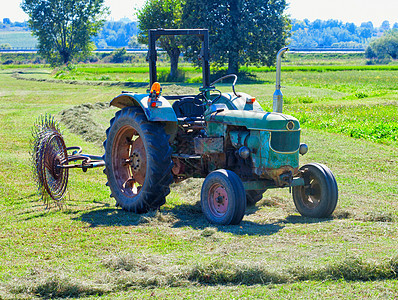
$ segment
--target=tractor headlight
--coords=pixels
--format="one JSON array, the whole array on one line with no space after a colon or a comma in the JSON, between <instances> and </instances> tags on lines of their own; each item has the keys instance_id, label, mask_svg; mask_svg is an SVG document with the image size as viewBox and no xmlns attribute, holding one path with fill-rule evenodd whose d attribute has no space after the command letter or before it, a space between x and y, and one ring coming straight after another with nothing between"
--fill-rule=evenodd
<instances>
[{"instance_id":1,"label":"tractor headlight","mask_svg":"<svg viewBox=\"0 0 398 300\"><path fill-rule=\"evenodd\" d=\"M238 151L240 157L244 158L242 159L247 159L250 155L250 149L248 147L244 146L242 146Z\"/></svg>"},{"instance_id":2,"label":"tractor headlight","mask_svg":"<svg viewBox=\"0 0 398 300\"><path fill-rule=\"evenodd\" d=\"M308 151L308 147L305 143L301 143L299 148L299 152L301 155L305 155Z\"/></svg>"}]
</instances>

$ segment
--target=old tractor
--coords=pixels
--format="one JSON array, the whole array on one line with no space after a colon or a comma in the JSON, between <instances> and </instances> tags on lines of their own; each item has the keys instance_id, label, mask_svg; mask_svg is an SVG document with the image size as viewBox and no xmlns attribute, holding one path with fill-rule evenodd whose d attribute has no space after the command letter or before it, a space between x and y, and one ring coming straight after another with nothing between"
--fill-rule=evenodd
<instances>
[{"instance_id":1,"label":"old tractor","mask_svg":"<svg viewBox=\"0 0 398 300\"><path fill-rule=\"evenodd\" d=\"M59 202L65 194L69 168L82 168L84 172L89 168L105 166L104 172L107 177L107 183L118 206L127 211L142 213L157 209L163 205L170 190L170 184L192 177L205 178L201 190L201 207L205 216L211 223L224 225L240 223L245 213L246 206L254 204L261 199L266 190L276 188L290 188L295 206L301 215L320 218L330 216L336 207L338 196L338 190L335 178L329 168L321 164L313 163L299 167L299 154L304 155L308 149L307 145L300 143L300 124L296 118L281 113L283 99L280 88L281 58L287 47L277 53L276 88L273 98L273 112L265 112L255 98L247 94L235 91L237 76L231 73L210 84L209 51L209 35L206 29L175 30L157 29L149 31L149 45L150 89L144 94L124 92L113 99L110 104L120 109L111 120L104 143L105 154L101 157L83 154L79 147L66 147L58 127L52 118L44 118L36 127L33 156L40 192ZM157 80L156 63L157 59L156 40L163 35L194 35L199 37L202 43L201 53L203 84L196 95L163 96L161 87ZM215 84L228 77L233 80L231 93L223 93L216 88Z\"/></svg>"}]
</instances>

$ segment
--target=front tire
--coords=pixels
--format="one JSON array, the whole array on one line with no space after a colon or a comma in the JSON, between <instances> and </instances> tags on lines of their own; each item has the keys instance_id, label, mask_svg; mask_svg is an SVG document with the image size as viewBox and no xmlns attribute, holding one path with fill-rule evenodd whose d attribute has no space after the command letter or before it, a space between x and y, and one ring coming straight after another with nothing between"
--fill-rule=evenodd
<instances>
[{"instance_id":1,"label":"front tire","mask_svg":"<svg viewBox=\"0 0 398 300\"><path fill-rule=\"evenodd\" d=\"M316 163L312 163L303 166L300 168L301 174L305 182L305 186L297 186L293 187L293 199L296 207L300 214L307 217L322 218L329 217L333 212L337 204L338 198L338 189L336 180L329 168L321 164Z\"/></svg>"},{"instance_id":2,"label":"front tire","mask_svg":"<svg viewBox=\"0 0 398 300\"><path fill-rule=\"evenodd\" d=\"M169 194L170 190L169 186L172 181L171 167L172 169L171 151L172 151L162 124L148 121L142 109L138 107L127 107L117 112L115 116L110 122L110 126L106 132L107 138L104 143L105 153L104 157L105 165L104 173L107 175L108 181L107 185L111 188L111 196L116 199L116 205L122 207L123 209L137 213L145 213L150 210L156 209L165 203L165 197Z\"/></svg>"},{"instance_id":3,"label":"front tire","mask_svg":"<svg viewBox=\"0 0 398 300\"><path fill-rule=\"evenodd\" d=\"M240 223L244 215L246 207L246 196L243 184L237 174L229 170L220 169L212 172L207 176L203 183L201 191L201 202L202 210L207 220L212 223L222 225L235 225Z\"/></svg>"}]
</instances>

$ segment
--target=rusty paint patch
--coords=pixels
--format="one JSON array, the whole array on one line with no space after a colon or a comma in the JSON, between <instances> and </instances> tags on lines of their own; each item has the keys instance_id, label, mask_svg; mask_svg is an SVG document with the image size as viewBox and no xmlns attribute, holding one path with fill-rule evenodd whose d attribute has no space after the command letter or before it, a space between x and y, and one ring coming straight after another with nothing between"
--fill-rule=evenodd
<instances>
[{"instance_id":1,"label":"rusty paint patch","mask_svg":"<svg viewBox=\"0 0 398 300\"><path fill-rule=\"evenodd\" d=\"M224 138L222 137L211 137L207 138L195 138L194 141L195 154L204 154L219 153L223 153L224 151Z\"/></svg>"},{"instance_id":2,"label":"rusty paint patch","mask_svg":"<svg viewBox=\"0 0 398 300\"><path fill-rule=\"evenodd\" d=\"M260 177L267 178L272 180L275 182L276 186L281 187L286 186L286 182L281 179L281 175L287 173L291 172L292 176L298 174L298 167L295 168L287 165L288 166L283 166L279 168L275 169L271 168L257 168L256 173L261 173Z\"/></svg>"}]
</instances>

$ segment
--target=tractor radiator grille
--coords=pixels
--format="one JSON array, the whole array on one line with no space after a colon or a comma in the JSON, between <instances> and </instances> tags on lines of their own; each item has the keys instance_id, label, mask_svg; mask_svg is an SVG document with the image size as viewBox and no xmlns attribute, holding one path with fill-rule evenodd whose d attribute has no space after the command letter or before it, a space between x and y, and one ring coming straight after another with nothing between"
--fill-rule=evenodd
<instances>
[{"instance_id":1,"label":"tractor radiator grille","mask_svg":"<svg viewBox=\"0 0 398 300\"><path fill-rule=\"evenodd\" d=\"M271 139L270 144L272 149L279 152L294 152L298 150L300 145L300 131L283 131L279 132L271 132Z\"/></svg>"}]
</instances>

